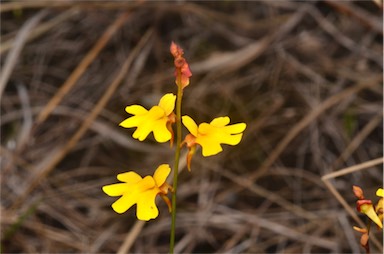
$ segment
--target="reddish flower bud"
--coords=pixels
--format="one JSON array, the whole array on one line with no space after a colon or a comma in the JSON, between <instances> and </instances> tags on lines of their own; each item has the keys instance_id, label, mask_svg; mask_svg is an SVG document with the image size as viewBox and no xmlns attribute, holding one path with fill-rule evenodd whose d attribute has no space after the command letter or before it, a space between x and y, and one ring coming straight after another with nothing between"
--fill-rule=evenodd
<instances>
[{"instance_id":1,"label":"reddish flower bud","mask_svg":"<svg viewBox=\"0 0 384 254\"><path fill-rule=\"evenodd\" d=\"M172 41L171 43L170 50L171 54L175 57L174 58L182 57L182 56L184 53L182 49L183 48L180 48L177 44Z\"/></svg>"},{"instance_id":2,"label":"reddish flower bud","mask_svg":"<svg viewBox=\"0 0 384 254\"><path fill-rule=\"evenodd\" d=\"M175 72L174 74L176 78L176 85L181 86L182 89L189 85L189 79L192 75L191 70L190 72L189 66L187 62L183 56L184 52L183 51L178 45L173 42L172 42L170 47L170 51L174 58Z\"/></svg>"},{"instance_id":3,"label":"reddish flower bud","mask_svg":"<svg viewBox=\"0 0 384 254\"><path fill-rule=\"evenodd\" d=\"M364 199L364 197L363 190L358 186L353 186L353 191L355 196L359 199Z\"/></svg>"},{"instance_id":4,"label":"reddish flower bud","mask_svg":"<svg viewBox=\"0 0 384 254\"><path fill-rule=\"evenodd\" d=\"M368 233L363 233L365 234L362 234L360 241L361 246L365 249L368 254L369 252L369 247L368 243L369 237Z\"/></svg>"}]
</instances>

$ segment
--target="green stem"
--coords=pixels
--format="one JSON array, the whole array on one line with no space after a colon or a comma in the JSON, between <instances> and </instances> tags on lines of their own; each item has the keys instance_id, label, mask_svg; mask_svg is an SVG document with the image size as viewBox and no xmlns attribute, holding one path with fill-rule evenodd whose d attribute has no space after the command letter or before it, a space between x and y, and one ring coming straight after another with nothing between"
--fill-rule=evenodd
<instances>
[{"instance_id":1,"label":"green stem","mask_svg":"<svg viewBox=\"0 0 384 254\"><path fill-rule=\"evenodd\" d=\"M173 184L172 203L172 220L171 225L170 248L170 253L173 254L174 252L175 238L176 216L176 196L177 192L178 174L180 156L181 144L181 137L182 133L181 132L182 128L181 121L181 104L183 92L181 85L178 85L178 89L176 103L176 144L175 151L174 166L173 170L174 170Z\"/></svg>"}]
</instances>

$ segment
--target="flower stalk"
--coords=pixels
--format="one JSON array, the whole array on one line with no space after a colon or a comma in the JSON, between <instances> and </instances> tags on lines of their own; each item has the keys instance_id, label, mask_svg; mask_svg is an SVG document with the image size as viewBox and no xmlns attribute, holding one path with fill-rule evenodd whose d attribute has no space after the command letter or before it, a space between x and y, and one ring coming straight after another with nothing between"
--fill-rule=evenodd
<instances>
[{"instance_id":1,"label":"flower stalk","mask_svg":"<svg viewBox=\"0 0 384 254\"><path fill-rule=\"evenodd\" d=\"M174 253L175 236L176 220L176 205L178 177L179 165L180 158L181 142L182 131L181 118L181 105L183 92L183 88L179 85L178 88L176 103L176 142L175 153L174 164L173 171L174 169L173 181L172 204L172 216L171 223L170 246L170 253Z\"/></svg>"}]
</instances>

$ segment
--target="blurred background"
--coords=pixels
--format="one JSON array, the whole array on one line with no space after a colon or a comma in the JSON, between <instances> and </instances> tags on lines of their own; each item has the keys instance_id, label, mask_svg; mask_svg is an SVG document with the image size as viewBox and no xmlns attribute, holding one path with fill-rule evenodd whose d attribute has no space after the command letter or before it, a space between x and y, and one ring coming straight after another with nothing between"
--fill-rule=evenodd
<instances>
[{"instance_id":1,"label":"blurred background","mask_svg":"<svg viewBox=\"0 0 384 254\"><path fill-rule=\"evenodd\" d=\"M117 214L109 207L115 199L103 194L101 186L115 182L118 173L134 170L143 176L150 174L162 163L173 164L173 151L168 144L155 144L152 134L144 143L131 138L134 129L123 129L117 125L129 116L124 110L126 105L140 104L148 108L156 104L163 94L176 91L173 73L173 59L168 49L172 40L183 48L193 75L183 97L183 113L191 116L198 122L207 122L216 117L229 115L232 123L245 122L247 126L241 143L234 147L224 145L224 152L204 159L199 150L192 160L192 172L185 171L184 150L179 181L176 253L364 253L359 244L360 235L351 228L359 223L355 218L367 219L356 211L352 185L358 185L364 189L366 197L376 202L375 190L382 185L383 127L382 115L383 83L383 39L382 4L377 1L314 1L310 2L280 1L155 2L147 1L10 1L1 3L1 228L1 252L46 253L80 252L97 253L166 253L169 247L170 217L165 204L159 199L160 217L147 223L137 222L134 207L122 215ZM382 232L372 227L370 248L372 252L382 252ZM340 196L333 196L325 182ZM330 173L342 170L337 177Z\"/></svg>"}]
</instances>

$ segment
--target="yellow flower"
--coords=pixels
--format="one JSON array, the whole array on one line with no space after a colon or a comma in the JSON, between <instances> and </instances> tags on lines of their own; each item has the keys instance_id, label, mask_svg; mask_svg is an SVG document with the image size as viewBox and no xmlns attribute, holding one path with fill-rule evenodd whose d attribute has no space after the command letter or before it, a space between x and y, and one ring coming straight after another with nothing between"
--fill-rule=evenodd
<instances>
[{"instance_id":1,"label":"yellow flower","mask_svg":"<svg viewBox=\"0 0 384 254\"><path fill-rule=\"evenodd\" d=\"M242 137L242 133L246 127L246 123L239 123L231 125L228 125L230 121L230 117L219 117L214 119L209 123L202 123L198 126L191 117L187 116L183 116L182 121L185 127L189 130L190 134L187 135L184 141L187 145L190 150L187 160L188 160L188 169L190 166L190 161L195 149L197 143L202 147L202 155L206 157L209 156L215 155L222 151L221 144L236 145L241 141Z\"/></svg>"},{"instance_id":2,"label":"yellow flower","mask_svg":"<svg viewBox=\"0 0 384 254\"><path fill-rule=\"evenodd\" d=\"M383 201L384 195L384 190L381 188L379 188L376 193L377 196L381 197L376 205L375 209L375 213L376 212L378 216L380 221L383 221L383 215L384 205Z\"/></svg>"},{"instance_id":3,"label":"yellow flower","mask_svg":"<svg viewBox=\"0 0 384 254\"><path fill-rule=\"evenodd\" d=\"M375 210L372 204L371 200L358 200L357 203L358 207L358 211L365 214L367 216L376 224L381 228L382 228L382 223Z\"/></svg>"},{"instance_id":4,"label":"yellow flower","mask_svg":"<svg viewBox=\"0 0 384 254\"><path fill-rule=\"evenodd\" d=\"M380 197L384 197L384 190L381 188L380 188L376 191L376 195Z\"/></svg>"},{"instance_id":5,"label":"yellow flower","mask_svg":"<svg viewBox=\"0 0 384 254\"><path fill-rule=\"evenodd\" d=\"M141 141L145 140L149 134L149 133L153 132L155 140L160 143L166 142L170 140L173 141L173 136L172 125L175 121L175 115L173 112L175 104L176 97L173 93L168 93L161 98L159 104L156 106L152 107L149 111L142 106L138 105L127 106L125 109L126 112L133 115L120 123L120 126L127 128L138 127L133 134L133 138L137 139Z\"/></svg>"},{"instance_id":6,"label":"yellow flower","mask_svg":"<svg viewBox=\"0 0 384 254\"><path fill-rule=\"evenodd\" d=\"M155 199L158 194L165 200L168 206L169 210L171 210L171 205L169 200L166 195L172 187L165 182L171 170L168 164L161 164L156 170L153 177L151 176L142 177L133 171L122 173L117 175L117 179L123 183L114 184L103 186L102 190L108 195L113 197L116 196L121 196L118 200L113 203L112 207L114 211L120 214L126 211L135 204L137 204L137 210L136 215L139 220L147 221L155 218L158 216L159 212L155 202Z\"/></svg>"},{"instance_id":7,"label":"yellow flower","mask_svg":"<svg viewBox=\"0 0 384 254\"><path fill-rule=\"evenodd\" d=\"M357 210L362 213L363 213L367 216L376 224L381 228L383 227L382 221L383 217L383 200L384 192L382 188L380 188L376 191L376 195L380 197L381 197L376 206L376 209L373 205L371 200L364 199L364 197L363 192L361 188L357 186L353 186L353 188L355 195L360 199L356 202L357 204Z\"/></svg>"}]
</instances>

